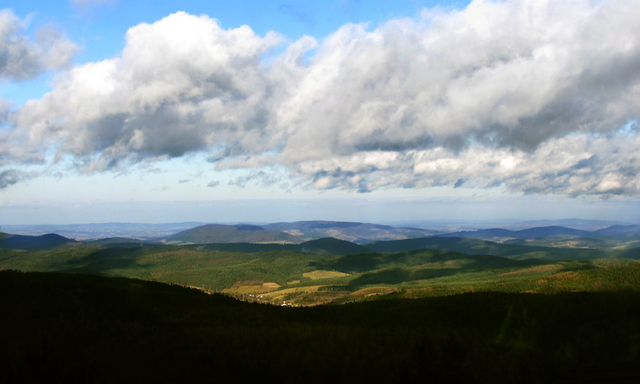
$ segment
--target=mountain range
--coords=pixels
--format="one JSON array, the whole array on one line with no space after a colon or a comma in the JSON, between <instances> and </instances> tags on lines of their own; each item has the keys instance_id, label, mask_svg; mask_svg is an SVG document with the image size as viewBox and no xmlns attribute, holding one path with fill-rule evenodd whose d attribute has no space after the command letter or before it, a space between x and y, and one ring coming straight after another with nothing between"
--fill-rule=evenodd
<instances>
[{"instance_id":1,"label":"mountain range","mask_svg":"<svg viewBox=\"0 0 640 384\"><path fill-rule=\"evenodd\" d=\"M121 237L114 237L82 242L55 234L32 236L0 234L0 249L44 250L74 247L129 248L169 245L192 245L215 251L254 253L274 251L292 251L331 255L364 253L373 251L382 252L397 252L428 248L455 251L470 254L489 254L503 257L564 259L610 257L606 251L610 250L619 257L636 258L635 251L640 250L640 225L616 225L592 231L556 226L539 227L517 230L498 228L435 234L431 231L418 228L388 226L364 223L320 221L306 221L290 223L277 223L261 226L246 224L229 225L217 224L205 224L167 236L146 240ZM632 254L623 257L616 254L628 249Z\"/></svg>"},{"instance_id":2,"label":"mountain range","mask_svg":"<svg viewBox=\"0 0 640 384\"><path fill-rule=\"evenodd\" d=\"M270 230L287 232L302 239L314 239L326 237L331 237L356 243L362 244L374 241L387 240L397 240L411 238L416 238L430 236L441 233L437 231L419 228L403 227L396 227L385 225L355 222L317 221L300 221L296 222L284 222L265 225L263 227Z\"/></svg>"},{"instance_id":3,"label":"mountain range","mask_svg":"<svg viewBox=\"0 0 640 384\"><path fill-rule=\"evenodd\" d=\"M569 236L579 238L585 238L600 239L611 238L621 240L640 240L640 225L616 225L593 231L582 230L560 226L537 227L520 230L511 230L500 228L484 229L473 231L461 231L437 235L440 237L454 237L484 239L536 239L554 237Z\"/></svg>"}]
</instances>

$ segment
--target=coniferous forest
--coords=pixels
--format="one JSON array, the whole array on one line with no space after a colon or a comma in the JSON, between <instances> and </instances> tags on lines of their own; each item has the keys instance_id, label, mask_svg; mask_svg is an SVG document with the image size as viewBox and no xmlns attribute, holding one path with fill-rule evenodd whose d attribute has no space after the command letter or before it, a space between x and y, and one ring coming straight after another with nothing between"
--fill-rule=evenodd
<instances>
[{"instance_id":1,"label":"coniferous forest","mask_svg":"<svg viewBox=\"0 0 640 384\"><path fill-rule=\"evenodd\" d=\"M243 302L227 297L181 286L149 281L89 275L29 272L0 271L1 341L0 339L1 382L256 382L313 382L504 383L574 382L584 376L608 378L633 371L640 354L640 294L632 289L603 292L572 292L549 294L484 292L417 299L382 299L350 304L297 308Z\"/></svg>"}]
</instances>

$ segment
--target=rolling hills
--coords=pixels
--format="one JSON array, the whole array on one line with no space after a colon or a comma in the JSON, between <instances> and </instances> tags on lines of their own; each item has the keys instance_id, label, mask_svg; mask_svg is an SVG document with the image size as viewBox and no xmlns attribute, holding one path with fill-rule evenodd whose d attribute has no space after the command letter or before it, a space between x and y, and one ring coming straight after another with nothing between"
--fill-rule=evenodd
<instances>
[{"instance_id":1,"label":"rolling hills","mask_svg":"<svg viewBox=\"0 0 640 384\"><path fill-rule=\"evenodd\" d=\"M511 230L500 228L483 229L472 231L461 231L437 235L441 237L450 237L469 238L523 244L542 246L549 245L564 247L595 248L631 248L640 246L640 225L615 225L591 231L558 226L535 227L519 230ZM513 240L522 240L518 242Z\"/></svg>"},{"instance_id":2,"label":"rolling hills","mask_svg":"<svg viewBox=\"0 0 640 384\"><path fill-rule=\"evenodd\" d=\"M548 247L501 243L471 238L445 237L428 237L424 238L389 241L382 241L365 244L366 247L378 252L397 252L424 249L432 249L447 250L470 254L483 254L520 259L570 260L577 260L607 258L621 258L640 259L640 248L622 249L592 249L557 247Z\"/></svg>"}]
</instances>

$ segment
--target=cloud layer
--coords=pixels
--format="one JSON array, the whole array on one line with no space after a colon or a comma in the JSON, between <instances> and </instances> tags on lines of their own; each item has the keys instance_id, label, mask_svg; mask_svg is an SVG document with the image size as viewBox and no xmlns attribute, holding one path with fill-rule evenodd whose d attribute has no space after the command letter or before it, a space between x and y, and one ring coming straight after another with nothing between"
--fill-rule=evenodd
<instances>
[{"instance_id":1,"label":"cloud layer","mask_svg":"<svg viewBox=\"0 0 640 384\"><path fill-rule=\"evenodd\" d=\"M70 64L73 55L77 47L63 36L59 31L49 26L37 31L35 42L22 34L25 28L24 24L9 10L0 10L0 79L8 79L14 81L20 81L34 78L46 70L64 67Z\"/></svg>"},{"instance_id":2,"label":"cloud layer","mask_svg":"<svg viewBox=\"0 0 640 384\"><path fill-rule=\"evenodd\" d=\"M176 13L152 24L141 24L129 29L122 55L105 61L80 65L57 76L53 90L39 100L31 100L9 117L13 128L0 136L0 154L5 166L22 162L48 162L47 154L54 150L54 161L70 157L84 173L128 167L131 163L183 156L190 153L205 152L217 169L251 168L274 184L279 181L263 169L283 168L296 183L319 189L340 188L364 191L393 187L413 188L446 185L458 187L489 187L501 185L514 192L578 195L639 195L640 138L636 121L640 115L640 25L634 16L640 13L640 3L623 1L521 1L475 1L462 11L424 10L418 18L392 20L374 29L354 24L346 25L320 42L308 36L292 43L275 33L258 36L248 26L224 31L213 18Z\"/></svg>"}]
</instances>

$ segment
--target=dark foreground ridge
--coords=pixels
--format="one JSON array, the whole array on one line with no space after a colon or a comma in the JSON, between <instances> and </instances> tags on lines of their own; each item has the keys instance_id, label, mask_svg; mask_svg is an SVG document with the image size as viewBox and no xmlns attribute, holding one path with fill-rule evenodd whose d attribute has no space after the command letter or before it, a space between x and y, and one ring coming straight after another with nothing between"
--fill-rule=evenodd
<instances>
[{"instance_id":1,"label":"dark foreground ridge","mask_svg":"<svg viewBox=\"0 0 640 384\"><path fill-rule=\"evenodd\" d=\"M0 271L0 306L3 310L0 327L0 382L235 382L321 383L332 382L370 383L413 382L454 383L543 383L557 378L571 383L573 372L585 372L581 367L603 367L602 373L623 365L631 380L637 380L637 366L640 350L640 295L634 292L566 293L556 295L480 293L412 300L381 300L347 305L304 308L287 308L240 302L221 295L209 295L194 289L148 281L86 275Z\"/></svg>"}]
</instances>

